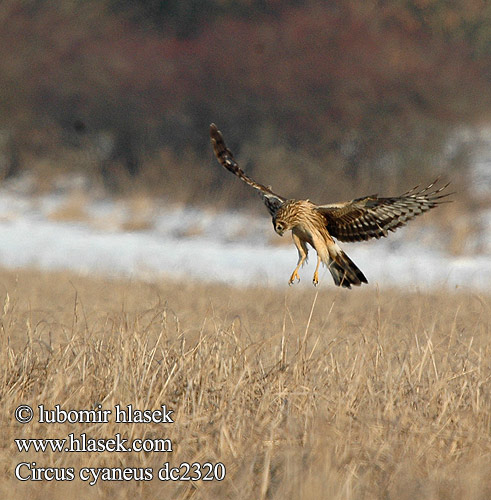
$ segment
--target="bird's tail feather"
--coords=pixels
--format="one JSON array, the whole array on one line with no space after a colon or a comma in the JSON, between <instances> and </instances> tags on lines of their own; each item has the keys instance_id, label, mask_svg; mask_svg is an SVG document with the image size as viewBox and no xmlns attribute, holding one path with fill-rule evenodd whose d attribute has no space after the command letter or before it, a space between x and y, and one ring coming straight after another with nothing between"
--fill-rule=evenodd
<instances>
[{"instance_id":1,"label":"bird's tail feather","mask_svg":"<svg viewBox=\"0 0 491 500\"><path fill-rule=\"evenodd\" d=\"M335 285L347 288L351 288L351 285L359 286L363 283L369 283L362 272L339 246L336 245L330 253L329 251L329 257L328 268L333 278Z\"/></svg>"}]
</instances>

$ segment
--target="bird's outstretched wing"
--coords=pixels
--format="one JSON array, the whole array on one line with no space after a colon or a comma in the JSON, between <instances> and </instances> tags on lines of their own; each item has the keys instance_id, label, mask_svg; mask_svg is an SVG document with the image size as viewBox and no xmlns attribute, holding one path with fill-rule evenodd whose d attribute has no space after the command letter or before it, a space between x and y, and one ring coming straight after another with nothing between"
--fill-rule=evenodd
<instances>
[{"instance_id":1,"label":"bird's outstretched wing","mask_svg":"<svg viewBox=\"0 0 491 500\"><path fill-rule=\"evenodd\" d=\"M276 194L269 188L256 182L245 174L240 168L235 160L231 151L227 148L221 133L213 122L210 126L210 136L214 152L218 160L222 166L237 176L246 183L254 188L259 192L271 215L274 216L279 207L283 204L286 199Z\"/></svg>"},{"instance_id":2,"label":"bird's outstretched wing","mask_svg":"<svg viewBox=\"0 0 491 500\"><path fill-rule=\"evenodd\" d=\"M347 202L318 206L318 210L326 218L326 228L331 235L341 241L351 242L360 241L387 236L388 231L394 231L415 217L449 200L441 200L453 193L441 194L443 190L447 188L449 184L435 190L431 191L437 180L418 192L418 186L398 197L380 198L376 195L360 198Z\"/></svg>"}]
</instances>

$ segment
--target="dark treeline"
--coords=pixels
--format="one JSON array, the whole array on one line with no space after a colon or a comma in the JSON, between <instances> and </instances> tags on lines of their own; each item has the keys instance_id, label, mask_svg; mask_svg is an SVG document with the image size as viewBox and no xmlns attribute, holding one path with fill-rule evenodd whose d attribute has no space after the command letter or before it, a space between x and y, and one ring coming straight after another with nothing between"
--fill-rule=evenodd
<instances>
[{"instance_id":1,"label":"dark treeline","mask_svg":"<svg viewBox=\"0 0 491 500\"><path fill-rule=\"evenodd\" d=\"M491 106L491 7L480 0L340 0L331 2L254 0L120 0L90 1L6 0L0 4L0 128L5 177L31 167L41 158L65 163L64 168L86 169L101 174L109 186L116 187L119 172L135 179L146 176L158 182L187 176L187 169L205 169L196 163L209 162L208 124L215 121L252 172L267 183L281 182L283 188L294 192L295 186L315 186L319 174L328 170L356 180L386 178L389 173L395 184L437 159L449 131L459 125L487 119ZM79 159L71 164L67 159L91 150L90 163ZM211 188L222 180L222 172L208 172ZM291 186L285 179L283 168L289 168Z\"/></svg>"}]
</instances>

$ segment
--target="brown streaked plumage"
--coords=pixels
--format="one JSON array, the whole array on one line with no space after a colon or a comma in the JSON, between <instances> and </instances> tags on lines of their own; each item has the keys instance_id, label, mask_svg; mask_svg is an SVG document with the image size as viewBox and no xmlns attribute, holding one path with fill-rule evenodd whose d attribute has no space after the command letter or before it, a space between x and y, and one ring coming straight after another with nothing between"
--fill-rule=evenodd
<instances>
[{"instance_id":1,"label":"brown streaked plumage","mask_svg":"<svg viewBox=\"0 0 491 500\"><path fill-rule=\"evenodd\" d=\"M435 190L431 190L436 181L418 192L418 186L398 197L379 198L376 194L346 202L324 205L316 205L308 200L287 199L276 194L268 187L258 183L249 177L240 169L231 152L226 146L221 133L214 124L210 124L210 135L215 155L222 166L236 175L243 181L257 190L263 199L272 217L275 230L281 237L285 231L290 230L299 255L298 263L289 280L290 284L299 279L298 271L307 258L308 250L307 243L317 251L317 263L313 279L314 286L318 284L318 270L321 262L328 267L336 285L349 288L353 285L359 286L368 282L364 275L339 246L334 239L350 242L360 241L387 236L389 231L394 231L415 217L448 200L441 200L450 194L441 194L448 184Z\"/></svg>"}]
</instances>

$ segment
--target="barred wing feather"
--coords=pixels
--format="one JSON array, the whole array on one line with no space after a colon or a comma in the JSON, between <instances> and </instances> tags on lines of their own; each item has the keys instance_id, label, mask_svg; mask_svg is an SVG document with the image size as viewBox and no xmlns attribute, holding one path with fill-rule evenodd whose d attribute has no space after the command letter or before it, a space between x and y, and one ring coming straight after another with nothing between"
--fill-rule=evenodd
<instances>
[{"instance_id":1,"label":"barred wing feather","mask_svg":"<svg viewBox=\"0 0 491 500\"><path fill-rule=\"evenodd\" d=\"M237 176L243 181L258 191L262 198L271 215L274 216L280 206L284 203L286 199L274 193L270 188L258 183L244 173L235 160L233 154L227 147L221 133L217 128L215 124L210 124L210 136L215 155L222 166Z\"/></svg>"},{"instance_id":2,"label":"barred wing feather","mask_svg":"<svg viewBox=\"0 0 491 500\"><path fill-rule=\"evenodd\" d=\"M442 199L453 193L441 194L443 190L447 188L449 183L436 190L431 191L436 182L417 192L418 186L398 197L380 198L376 195L356 199L349 202L318 206L318 209L326 219L326 227L330 235L341 241L351 242L360 241L387 236L389 231L394 231L398 228L405 225L408 221L446 201Z\"/></svg>"}]
</instances>

